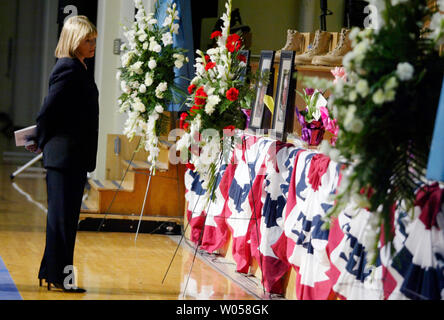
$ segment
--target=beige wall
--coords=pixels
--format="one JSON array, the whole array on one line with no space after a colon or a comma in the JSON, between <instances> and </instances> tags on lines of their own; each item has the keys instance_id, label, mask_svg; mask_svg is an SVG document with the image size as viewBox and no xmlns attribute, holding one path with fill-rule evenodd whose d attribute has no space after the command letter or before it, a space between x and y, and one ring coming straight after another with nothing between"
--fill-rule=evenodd
<instances>
[{"instance_id":1,"label":"beige wall","mask_svg":"<svg viewBox=\"0 0 444 320\"><path fill-rule=\"evenodd\" d=\"M277 50L285 46L287 29L295 29L302 32L312 32L318 29L320 25L320 0L233 0L233 9L239 7L243 23L251 27L253 34L253 38L251 50L253 54L259 54L261 50L268 49ZM334 12L334 15L327 17L327 25L328 31L334 32L339 31L343 23L344 0L328 0L329 9ZM225 11L225 0L219 0L219 16Z\"/></svg>"}]
</instances>

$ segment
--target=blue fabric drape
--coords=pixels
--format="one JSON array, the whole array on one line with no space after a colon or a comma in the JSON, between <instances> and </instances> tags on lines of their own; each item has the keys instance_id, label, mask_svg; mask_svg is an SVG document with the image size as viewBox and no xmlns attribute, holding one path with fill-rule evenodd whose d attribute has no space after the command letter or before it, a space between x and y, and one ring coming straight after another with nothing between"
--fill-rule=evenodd
<instances>
[{"instance_id":1,"label":"blue fabric drape","mask_svg":"<svg viewBox=\"0 0 444 320\"><path fill-rule=\"evenodd\" d=\"M179 32L173 36L174 47L183 48L187 50L187 55L190 62L186 64L179 70L175 69L176 78L175 82L177 86L186 92L188 86L190 81L194 76L194 50L193 39L192 24L191 1L187 0L158 0L157 5L159 6L156 18L160 27L163 23L166 16L166 10L169 4L176 3L180 18L179 25L180 25ZM186 106L183 103L184 98L176 96L181 102L177 103L173 103L168 106L168 111L180 111L184 110Z\"/></svg>"},{"instance_id":2,"label":"blue fabric drape","mask_svg":"<svg viewBox=\"0 0 444 320\"><path fill-rule=\"evenodd\" d=\"M444 78L440 98L437 114L435 122L434 133L430 152L428 162L427 175L427 179L431 180L440 181L444 181Z\"/></svg>"}]
</instances>

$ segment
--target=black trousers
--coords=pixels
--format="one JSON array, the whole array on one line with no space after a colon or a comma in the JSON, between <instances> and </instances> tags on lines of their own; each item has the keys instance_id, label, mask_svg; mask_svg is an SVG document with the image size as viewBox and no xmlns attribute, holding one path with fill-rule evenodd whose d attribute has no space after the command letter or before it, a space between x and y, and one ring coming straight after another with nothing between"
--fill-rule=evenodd
<instances>
[{"instance_id":1,"label":"black trousers","mask_svg":"<svg viewBox=\"0 0 444 320\"><path fill-rule=\"evenodd\" d=\"M64 272L66 266L73 266L74 250L83 193L86 181L87 174L86 170L58 169L47 169L47 174L46 178L47 186L48 208L46 238L46 245L39 273L39 279L46 279L47 282L63 284L68 274ZM69 274L73 273L70 270Z\"/></svg>"}]
</instances>

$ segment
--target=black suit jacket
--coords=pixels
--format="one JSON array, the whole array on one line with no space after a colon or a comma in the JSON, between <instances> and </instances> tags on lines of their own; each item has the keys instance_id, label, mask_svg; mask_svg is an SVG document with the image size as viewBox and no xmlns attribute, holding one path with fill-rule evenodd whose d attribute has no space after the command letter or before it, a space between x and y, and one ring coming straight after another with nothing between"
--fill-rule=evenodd
<instances>
[{"instance_id":1,"label":"black suit jacket","mask_svg":"<svg viewBox=\"0 0 444 320\"><path fill-rule=\"evenodd\" d=\"M92 73L88 71L78 59L60 58L57 62L51 74L49 82L49 92L37 117L37 142L39 147L43 152L43 163L45 168L70 169L79 169L91 172L95 170L97 153L99 121L99 109L98 100L99 94Z\"/></svg>"}]
</instances>

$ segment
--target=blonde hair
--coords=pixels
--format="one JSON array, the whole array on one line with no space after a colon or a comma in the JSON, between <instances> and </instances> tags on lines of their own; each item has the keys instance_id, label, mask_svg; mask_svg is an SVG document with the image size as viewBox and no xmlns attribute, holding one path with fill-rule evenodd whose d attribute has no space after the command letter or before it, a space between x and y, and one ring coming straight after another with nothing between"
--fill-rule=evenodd
<instances>
[{"instance_id":1,"label":"blonde hair","mask_svg":"<svg viewBox=\"0 0 444 320\"><path fill-rule=\"evenodd\" d=\"M77 56L76 52L82 40L90 36L95 37L97 36L97 30L93 23L85 16L73 16L67 20L64 24L57 47L55 51L55 56L58 58L76 58Z\"/></svg>"}]
</instances>

